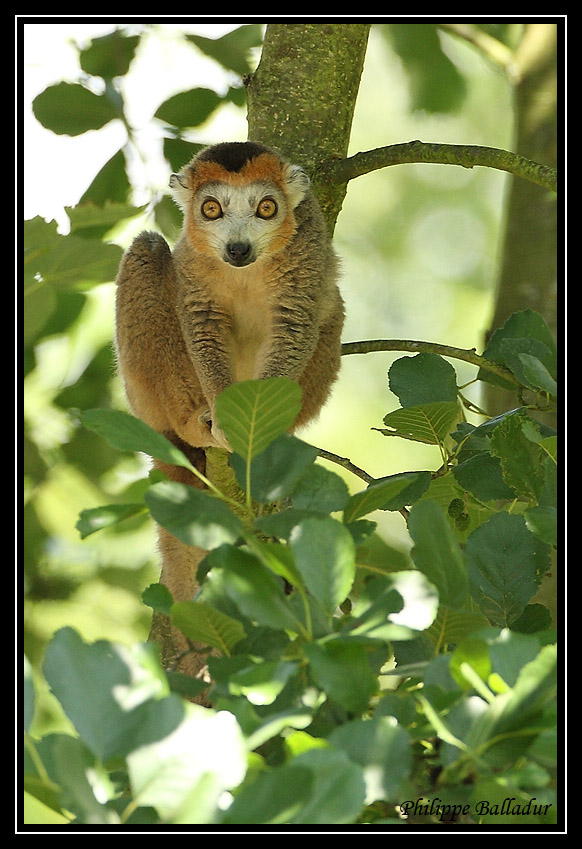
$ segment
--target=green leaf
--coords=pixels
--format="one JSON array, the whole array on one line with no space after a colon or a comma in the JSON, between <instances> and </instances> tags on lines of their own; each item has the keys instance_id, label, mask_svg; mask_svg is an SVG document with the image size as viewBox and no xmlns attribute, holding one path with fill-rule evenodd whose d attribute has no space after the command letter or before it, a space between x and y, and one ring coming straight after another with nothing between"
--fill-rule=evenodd
<instances>
[{"instance_id":1,"label":"green leaf","mask_svg":"<svg viewBox=\"0 0 582 849\"><path fill-rule=\"evenodd\" d=\"M97 95L80 84L61 82L48 87L33 100L32 106L35 117L46 128L58 134L64 134L75 136L91 130L99 129L112 120L120 116L110 100L104 95Z\"/></svg>"},{"instance_id":2,"label":"green leaf","mask_svg":"<svg viewBox=\"0 0 582 849\"><path fill-rule=\"evenodd\" d=\"M222 823L237 825L254 824L288 824L293 816L297 815L312 794L313 782L313 772L306 767L287 764L260 774L250 783L237 792L232 804L223 815Z\"/></svg>"},{"instance_id":3,"label":"green leaf","mask_svg":"<svg viewBox=\"0 0 582 849\"><path fill-rule=\"evenodd\" d=\"M296 618L285 594L281 582L251 554L231 546L223 546L213 553L213 567L206 577L205 584L212 583L213 573L218 569L224 590L228 596L237 606L244 615L262 625L280 630L288 629L296 633L301 632L301 624Z\"/></svg>"},{"instance_id":4,"label":"green leaf","mask_svg":"<svg viewBox=\"0 0 582 849\"><path fill-rule=\"evenodd\" d=\"M468 595L468 582L466 565L462 554L449 523L443 510L434 500L425 500L414 505L409 516L409 531L414 543L412 557L416 566L438 589L440 604L456 610L463 607Z\"/></svg>"},{"instance_id":5,"label":"green leaf","mask_svg":"<svg viewBox=\"0 0 582 849\"><path fill-rule=\"evenodd\" d=\"M475 427L467 422L459 422L456 429L451 434L452 438L457 442L461 444L458 453L458 458L461 463L470 457L485 451L489 451L490 447L490 443L489 438L494 429L508 417L517 416L525 416L526 412L526 407L519 407L492 418L477 427Z\"/></svg>"},{"instance_id":6,"label":"green leaf","mask_svg":"<svg viewBox=\"0 0 582 849\"><path fill-rule=\"evenodd\" d=\"M414 570L395 572L386 577L375 578L367 582L353 602L351 615L356 621L349 631L351 635L363 635L388 641L416 638L418 632L429 628L435 619L438 609L438 595L436 589L421 572Z\"/></svg>"},{"instance_id":7,"label":"green leaf","mask_svg":"<svg viewBox=\"0 0 582 849\"><path fill-rule=\"evenodd\" d=\"M329 698L336 702L349 712L360 713L368 708L369 700L379 687L377 677L373 674L368 661L368 652L366 646L358 643L335 638L306 644L304 650L309 662L310 673L317 686L323 690Z\"/></svg>"},{"instance_id":8,"label":"green leaf","mask_svg":"<svg viewBox=\"0 0 582 849\"><path fill-rule=\"evenodd\" d=\"M141 747L128 755L127 761L134 803L143 806L152 806L158 811L163 821L189 824L212 823L217 814L217 804L224 791L239 785L246 773L247 757L243 735L234 717L226 711L215 712L196 705L184 703L184 719L170 734L157 741Z\"/></svg>"},{"instance_id":9,"label":"green leaf","mask_svg":"<svg viewBox=\"0 0 582 849\"><path fill-rule=\"evenodd\" d=\"M102 760L118 755L124 755L146 742L160 739L180 723L183 711L180 700L173 697L159 699L167 693L167 683L151 645L124 646L104 641L87 645L72 628L64 628L57 632L47 647L43 669L48 684L86 745Z\"/></svg>"},{"instance_id":10,"label":"green leaf","mask_svg":"<svg viewBox=\"0 0 582 849\"><path fill-rule=\"evenodd\" d=\"M146 511L143 504L111 504L103 506L84 510L80 512L78 521L75 526L79 532L82 539L104 528L112 526L126 519L140 514Z\"/></svg>"},{"instance_id":11,"label":"green leaf","mask_svg":"<svg viewBox=\"0 0 582 849\"><path fill-rule=\"evenodd\" d=\"M432 480L426 493L421 500L432 500L439 504L447 516L458 542L464 541L469 532L490 516L494 511L492 506L478 500L469 493L462 489L452 474L437 476Z\"/></svg>"},{"instance_id":12,"label":"green leaf","mask_svg":"<svg viewBox=\"0 0 582 849\"><path fill-rule=\"evenodd\" d=\"M359 764L362 768L366 787L366 805L378 800L393 801L402 798L401 793L406 786L400 787L408 778L412 768L411 742L408 733L399 725L393 716L380 716L372 719L356 719L335 728L327 738L333 746L346 752L351 762Z\"/></svg>"},{"instance_id":13,"label":"green leaf","mask_svg":"<svg viewBox=\"0 0 582 849\"><path fill-rule=\"evenodd\" d=\"M463 671L463 665L467 663L483 682L486 682L491 672L491 661L487 644L485 640L474 637L467 637L457 645L450 658L450 673L459 686L466 691L471 690L473 685L471 681L466 678Z\"/></svg>"},{"instance_id":14,"label":"green leaf","mask_svg":"<svg viewBox=\"0 0 582 849\"><path fill-rule=\"evenodd\" d=\"M558 650L556 645L549 645L543 647L535 658L521 668L511 694L509 695L501 713L497 719L497 731L520 723L520 713L532 715L542 708L556 693L558 668Z\"/></svg>"},{"instance_id":15,"label":"green leaf","mask_svg":"<svg viewBox=\"0 0 582 849\"><path fill-rule=\"evenodd\" d=\"M390 430L380 429L380 432L387 436L396 436L431 445L442 445L459 416L459 410L456 401L429 403L396 410L384 417L384 423Z\"/></svg>"},{"instance_id":16,"label":"green leaf","mask_svg":"<svg viewBox=\"0 0 582 849\"><path fill-rule=\"evenodd\" d=\"M154 218L156 227L172 243L174 243L181 229L182 221L182 215L181 211L171 197L167 195L163 195L156 200L153 209Z\"/></svg>"},{"instance_id":17,"label":"green leaf","mask_svg":"<svg viewBox=\"0 0 582 849\"><path fill-rule=\"evenodd\" d=\"M91 202L99 207L109 201L123 205L127 205L131 192L131 187L127 176L125 155L123 148L118 151L103 165L79 200L79 206Z\"/></svg>"},{"instance_id":18,"label":"green leaf","mask_svg":"<svg viewBox=\"0 0 582 849\"><path fill-rule=\"evenodd\" d=\"M512 631L527 634L534 634L542 631L549 630L552 626L552 616L550 610L542 604L536 603L527 604L522 613L512 624Z\"/></svg>"},{"instance_id":19,"label":"green leaf","mask_svg":"<svg viewBox=\"0 0 582 849\"><path fill-rule=\"evenodd\" d=\"M536 738L534 742L528 751L528 755L534 762L550 772L555 771L557 766L558 754L560 747L556 728L549 728L542 731Z\"/></svg>"},{"instance_id":20,"label":"green leaf","mask_svg":"<svg viewBox=\"0 0 582 849\"><path fill-rule=\"evenodd\" d=\"M454 708L460 706L456 704L446 717L446 722L442 715L431 703L425 696L418 694L417 698L425 715L439 738L444 742L455 749L463 751L467 751L467 747L460 736L454 733L458 730L455 726L458 718L453 715ZM481 700L477 700L474 710L477 711L481 704ZM464 711L466 707L465 703L460 704Z\"/></svg>"},{"instance_id":21,"label":"green leaf","mask_svg":"<svg viewBox=\"0 0 582 849\"><path fill-rule=\"evenodd\" d=\"M79 59L82 70L86 73L108 79L126 74L133 59L141 37L140 35L128 36L119 30L93 39L88 47L80 51Z\"/></svg>"},{"instance_id":22,"label":"green leaf","mask_svg":"<svg viewBox=\"0 0 582 849\"><path fill-rule=\"evenodd\" d=\"M218 423L227 437L234 452L239 455L248 463L265 449L269 443L289 429L293 424L301 406L301 390L300 385L281 376L262 380L247 381L231 385L216 398L216 412Z\"/></svg>"},{"instance_id":23,"label":"green leaf","mask_svg":"<svg viewBox=\"0 0 582 849\"><path fill-rule=\"evenodd\" d=\"M79 738L64 735L53 735L52 756L54 775L61 789L61 801L63 808L75 814L78 822L94 825L110 825L119 823L119 817L115 811L98 801L96 793L102 798L106 793L113 797L114 789L110 777Z\"/></svg>"},{"instance_id":24,"label":"green leaf","mask_svg":"<svg viewBox=\"0 0 582 849\"><path fill-rule=\"evenodd\" d=\"M252 499L261 503L269 503L277 501L291 492L308 467L314 463L318 453L316 448L289 434L281 434L260 453L251 460L250 475ZM230 456L230 463L235 472L238 483L242 489L246 489L247 463L237 453Z\"/></svg>"},{"instance_id":25,"label":"green leaf","mask_svg":"<svg viewBox=\"0 0 582 849\"><path fill-rule=\"evenodd\" d=\"M101 206L97 206L93 203L86 203L71 207L65 207L71 223L71 232L81 233L89 237L93 236L93 231L98 231L98 234L110 229L121 221L140 215L146 210L147 206L138 207L114 202L107 200Z\"/></svg>"},{"instance_id":26,"label":"green leaf","mask_svg":"<svg viewBox=\"0 0 582 849\"><path fill-rule=\"evenodd\" d=\"M116 245L103 243L94 239L86 239L73 235L63 236L57 233L55 221L48 224L38 217L24 223L24 286L25 304L32 295L36 298L48 286L60 289L70 289L75 286L84 286L102 282L107 282L115 279L122 255L122 249Z\"/></svg>"},{"instance_id":27,"label":"green leaf","mask_svg":"<svg viewBox=\"0 0 582 849\"><path fill-rule=\"evenodd\" d=\"M529 776L525 783L529 790L521 789L518 769L502 770L499 775L484 770L473 784L468 799L472 808L478 816L479 825L487 829L511 832L513 830L543 830L544 826L556 825L556 794L548 794L549 788L542 789L544 781L538 791L530 789L538 782L530 778L536 771L528 753L528 761L523 771ZM511 784L511 797L508 796L508 779ZM555 770L556 763L555 750L552 762ZM540 804L541 801L547 803L552 799L552 804ZM540 791L544 794L540 799Z\"/></svg>"},{"instance_id":28,"label":"green leaf","mask_svg":"<svg viewBox=\"0 0 582 849\"><path fill-rule=\"evenodd\" d=\"M558 489L558 481L556 460L549 456L543 461L546 477L545 483L540 496L539 502L540 506L551 507L556 508L559 496ZM545 447L541 442L542 448Z\"/></svg>"},{"instance_id":29,"label":"green leaf","mask_svg":"<svg viewBox=\"0 0 582 849\"><path fill-rule=\"evenodd\" d=\"M365 784L361 767L351 762L344 752L325 748L313 748L293 758L289 765L309 768L313 776L312 790L307 802L299 812L290 818L290 825L310 824L342 824L354 822L357 818L364 803L365 795Z\"/></svg>"},{"instance_id":30,"label":"green leaf","mask_svg":"<svg viewBox=\"0 0 582 849\"><path fill-rule=\"evenodd\" d=\"M171 610L174 600L171 592L164 584L158 583L152 583L142 593L142 599L143 603L150 607L156 612L168 616L171 614Z\"/></svg>"},{"instance_id":31,"label":"green leaf","mask_svg":"<svg viewBox=\"0 0 582 849\"><path fill-rule=\"evenodd\" d=\"M494 430L491 436L490 445L492 454L499 458L505 483L513 489L518 495L535 501L539 499L546 479L546 475L543 463L546 455L539 443L533 442L524 431L524 427L531 427L532 421L520 415L513 415L505 418Z\"/></svg>"},{"instance_id":32,"label":"green leaf","mask_svg":"<svg viewBox=\"0 0 582 849\"><path fill-rule=\"evenodd\" d=\"M306 469L293 490L291 497L293 507L299 510L311 510L327 514L344 509L349 498L348 486L340 476L318 464L311 464Z\"/></svg>"},{"instance_id":33,"label":"green leaf","mask_svg":"<svg viewBox=\"0 0 582 849\"><path fill-rule=\"evenodd\" d=\"M457 394L456 373L454 368L440 356L432 353L421 353L411 357L401 357L393 363L388 372L390 389L399 399L401 406L405 408L413 406L423 405L434 402L456 402Z\"/></svg>"},{"instance_id":34,"label":"green leaf","mask_svg":"<svg viewBox=\"0 0 582 849\"><path fill-rule=\"evenodd\" d=\"M401 59L408 77L411 105L414 110L420 110L432 113L447 113L458 110L466 96L467 86L464 77L442 48L437 27L431 24L408 24L396 23L384 28L395 50Z\"/></svg>"},{"instance_id":35,"label":"green leaf","mask_svg":"<svg viewBox=\"0 0 582 849\"><path fill-rule=\"evenodd\" d=\"M506 364L521 383L529 388L538 390L537 382L531 382L530 375L535 381L538 376L544 380L549 381L553 389L551 394L556 395L556 383L543 363L550 363L552 359L549 347L538 340L530 338L510 338L500 341L500 351Z\"/></svg>"},{"instance_id":36,"label":"green leaf","mask_svg":"<svg viewBox=\"0 0 582 849\"><path fill-rule=\"evenodd\" d=\"M174 172L178 172L187 163L205 147L205 145L192 143L180 138L165 138L163 141L163 151L165 156Z\"/></svg>"},{"instance_id":37,"label":"green leaf","mask_svg":"<svg viewBox=\"0 0 582 849\"><path fill-rule=\"evenodd\" d=\"M514 687L523 668L537 657L540 650L540 644L537 637L521 633L515 633L514 630L493 628L482 630L480 635L487 643L493 672L498 675L509 688ZM538 605L531 605L528 607L538 607Z\"/></svg>"},{"instance_id":38,"label":"green leaf","mask_svg":"<svg viewBox=\"0 0 582 849\"><path fill-rule=\"evenodd\" d=\"M225 68L242 76L252 71L248 57L250 48L259 46L262 42L262 24L251 24L242 26L216 40L193 34L189 34L185 37L204 53L218 62Z\"/></svg>"},{"instance_id":39,"label":"green leaf","mask_svg":"<svg viewBox=\"0 0 582 849\"><path fill-rule=\"evenodd\" d=\"M103 437L117 450L131 452L142 452L171 465L176 465L191 469L192 467L186 456L162 435L137 418L121 411L102 409L93 409L82 412L81 421L88 428Z\"/></svg>"},{"instance_id":40,"label":"green leaf","mask_svg":"<svg viewBox=\"0 0 582 849\"><path fill-rule=\"evenodd\" d=\"M507 628L518 617L537 590L536 575L536 552L535 537L528 531L523 516L498 513L475 530L468 538L465 549L469 572L471 596L492 624Z\"/></svg>"},{"instance_id":41,"label":"green leaf","mask_svg":"<svg viewBox=\"0 0 582 849\"><path fill-rule=\"evenodd\" d=\"M521 748L532 740L535 732L535 717L555 694L557 683L557 650L555 645L547 645L542 648L536 658L525 664L520 671L513 688L497 696L484 713L477 719L466 738L469 745L474 749L480 748L480 756L485 756L493 766L500 766L504 761L504 749L511 740L513 734ZM530 725L530 734L526 733Z\"/></svg>"},{"instance_id":42,"label":"green leaf","mask_svg":"<svg viewBox=\"0 0 582 849\"><path fill-rule=\"evenodd\" d=\"M328 517L305 519L293 529L290 539L290 546L294 556L296 567L301 574L308 590L320 604L326 613L331 616L336 608L347 596L351 588L355 575L355 548L351 534L340 522Z\"/></svg>"},{"instance_id":43,"label":"green leaf","mask_svg":"<svg viewBox=\"0 0 582 849\"><path fill-rule=\"evenodd\" d=\"M371 482L367 489L351 496L344 509L344 522L349 523L378 509L387 510L397 510L416 501L429 486L431 478L430 472L422 471L400 473Z\"/></svg>"},{"instance_id":44,"label":"green leaf","mask_svg":"<svg viewBox=\"0 0 582 849\"><path fill-rule=\"evenodd\" d=\"M25 271L25 297L23 303L23 336L25 346L32 347L43 331L50 319L54 317L57 313L58 304L57 295L53 289L43 283L41 279L35 282L33 277L28 279Z\"/></svg>"},{"instance_id":45,"label":"green leaf","mask_svg":"<svg viewBox=\"0 0 582 849\"><path fill-rule=\"evenodd\" d=\"M538 358L525 353L519 353L518 356L521 363L524 379L529 385L535 389L540 389L555 397L557 396L557 384L547 368Z\"/></svg>"},{"instance_id":46,"label":"green leaf","mask_svg":"<svg viewBox=\"0 0 582 849\"><path fill-rule=\"evenodd\" d=\"M24 677L23 696L24 718L24 730L28 732L33 720L35 708L35 690L32 675L32 668L28 659L25 654L24 659Z\"/></svg>"},{"instance_id":47,"label":"green leaf","mask_svg":"<svg viewBox=\"0 0 582 849\"><path fill-rule=\"evenodd\" d=\"M414 570L403 571L391 573L388 577L389 582L402 598L403 606L401 610L390 614L389 618L392 623L404 627L409 628L413 631L425 631L433 622L438 612L438 594L435 586L427 580L425 575Z\"/></svg>"},{"instance_id":48,"label":"green leaf","mask_svg":"<svg viewBox=\"0 0 582 849\"><path fill-rule=\"evenodd\" d=\"M59 804L47 805L37 797L33 791L27 792L25 778L25 791L23 795L23 805L22 812L24 824L36 824L41 823L46 826L58 826L65 829L70 824L70 816L66 816L60 813L61 809Z\"/></svg>"},{"instance_id":49,"label":"green leaf","mask_svg":"<svg viewBox=\"0 0 582 849\"><path fill-rule=\"evenodd\" d=\"M62 812L61 794L54 765L54 753L55 741L63 735L50 733L37 740L26 735L22 762L23 770L23 785L25 791L45 806L44 813L48 813L49 809L56 812ZM49 823L49 819L43 819L43 823Z\"/></svg>"},{"instance_id":50,"label":"green leaf","mask_svg":"<svg viewBox=\"0 0 582 849\"><path fill-rule=\"evenodd\" d=\"M471 493L478 499L484 502L501 498L505 500L515 498L515 492L508 486L503 477L499 458L491 455L488 451L483 451L470 457L452 469L454 477L463 489Z\"/></svg>"},{"instance_id":51,"label":"green leaf","mask_svg":"<svg viewBox=\"0 0 582 849\"><path fill-rule=\"evenodd\" d=\"M385 481L392 481L405 478L409 481L407 487L393 497L387 500L385 504L379 508L380 510L395 511L411 505L421 498L430 486L432 477L430 471L417 471L400 473L385 478L381 478L369 485L369 489L381 484Z\"/></svg>"},{"instance_id":52,"label":"green leaf","mask_svg":"<svg viewBox=\"0 0 582 849\"><path fill-rule=\"evenodd\" d=\"M511 365L506 360L503 348L503 343L510 339L536 340L544 345L548 352L547 357L541 357L543 363L549 371L552 377L556 377L557 359L556 346L551 332L544 318L538 313L532 310L526 310L511 314L502 327L495 330L491 336L483 353L484 357L491 361L505 365L511 369ZM480 368L478 375L478 379L510 389L514 388L507 381L491 372ZM520 352L520 346L513 344L508 348L506 342L506 350L510 360ZM523 353L531 354L527 341Z\"/></svg>"},{"instance_id":53,"label":"green leaf","mask_svg":"<svg viewBox=\"0 0 582 849\"><path fill-rule=\"evenodd\" d=\"M166 675L171 693L175 693L192 701L194 701L198 695L208 689L208 683L202 679L195 678L190 675L177 672L173 670L166 670Z\"/></svg>"},{"instance_id":54,"label":"green leaf","mask_svg":"<svg viewBox=\"0 0 582 849\"><path fill-rule=\"evenodd\" d=\"M440 606L435 621L426 633L433 644L439 650L444 646L457 644L480 628L488 626L488 622L484 615L478 610L453 610L444 606Z\"/></svg>"},{"instance_id":55,"label":"green leaf","mask_svg":"<svg viewBox=\"0 0 582 849\"><path fill-rule=\"evenodd\" d=\"M197 601L186 601L176 603L172 606L171 615L173 625L189 639L216 648L228 657L232 648L246 636L243 625L238 621L205 603Z\"/></svg>"},{"instance_id":56,"label":"green leaf","mask_svg":"<svg viewBox=\"0 0 582 849\"><path fill-rule=\"evenodd\" d=\"M274 714L268 714L251 732L247 740L247 749L251 751L261 746L266 742L279 734L284 730L288 728L303 729L309 726L313 719L314 708L301 706L296 708L292 708L278 712ZM324 701L322 696L319 701Z\"/></svg>"},{"instance_id":57,"label":"green leaf","mask_svg":"<svg viewBox=\"0 0 582 849\"><path fill-rule=\"evenodd\" d=\"M281 539L288 540L294 527L307 518L321 518L322 514L311 510L297 510L293 508L283 509L266 515L257 517L255 521L255 527L264 534Z\"/></svg>"},{"instance_id":58,"label":"green leaf","mask_svg":"<svg viewBox=\"0 0 582 849\"><path fill-rule=\"evenodd\" d=\"M178 127L192 127L200 125L206 121L218 106L224 102L223 98L214 91L206 88L196 88L188 91L181 92L171 97L159 106L155 113L154 117Z\"/></svg>"},{"instance_id":59,"label":"green leaf","mask_svg":"<svg viewBox=\"0 0 582 849\"><path fill-rule=\"evenodd\" d=\"M229 678L229 691L235 695L244 695L253 705L265 705L272 704L282 691L291 677L298 671L298 664L293 662L276 660L257 663L232 674Z\"/></svg>"},{"instance_id":60,"label":"green leaf","mask_svg":"<svg viewBox=\"0 0 582 849\"><path fill-rule=\"evenodd\" d=\"M145 496L146 503L156 521L184 543L209 550L226 543L235 543L243 531L243 526L239 518L232 512L228 506L213 496L187 485L171 481L165 481L152 486Z\"/></svg>"},{"instance_id":61,"label":"green leaf","mask_svg":"<svg viewBox=\"0 0 582 849\"><path fill-rule=\"evenodd\" d=\"M524 516L528 529L536 536L549 545L557 547L557 511L556 507L550 506L535 506L525 511Z\"/></svg>"},{"instance_id":62,"label":"green leaf","mask_svg":"<svg viewBox=\"0 0 582 849\"><path fill-rule=\"evenodd\" d=\"M254 543L254 553L261 561L266 566L275 574L283 578L292 586L303 588L303 581L295 565L291 551L289 547L278 542L273 542L262 541Z\"/></svg>"}]
</instances>

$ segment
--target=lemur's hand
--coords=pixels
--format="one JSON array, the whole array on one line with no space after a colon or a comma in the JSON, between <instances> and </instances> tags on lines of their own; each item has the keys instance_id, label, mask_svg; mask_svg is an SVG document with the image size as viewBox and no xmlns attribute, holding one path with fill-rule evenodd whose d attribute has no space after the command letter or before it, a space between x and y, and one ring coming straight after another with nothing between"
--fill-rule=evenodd
<instances>
[{"instance_id":1,"label":"lemur's hand","mask_svg":"<svg viewBox=\"0 0 582 849\"><path fill-rule=\"evenodd\" d=\"M226 437L221 429L215 424L212 425L211 431L213 439L215 440L218 446L224 448L230 453L232 453L232 449Z\"/></svg>"},{"instance_id":2,"label":"lemur's hand","mask_svg":"<svg viewBox=\"0 0 582 849\"><path fill-rule=\"evenodd\" d=\"M200 421L206 424L210 431L211 437L212 440L217 447L223 448L232 453L232 449L226 437L223 432L218 426L215 421L215 416L211 410L208 410L200 416Z\"/></svg>"}]
</instances>

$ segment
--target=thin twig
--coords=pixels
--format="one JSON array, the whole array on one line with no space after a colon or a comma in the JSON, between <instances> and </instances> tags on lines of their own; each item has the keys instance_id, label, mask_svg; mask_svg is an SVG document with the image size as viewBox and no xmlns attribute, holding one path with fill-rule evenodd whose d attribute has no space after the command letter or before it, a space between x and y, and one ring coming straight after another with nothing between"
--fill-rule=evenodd
<instances>
[{"instance_id":1,"label":"thin twig","mask_svg":"<svg viewBox=\"0 0 582 849\"><path fill-rule=\"evenodd\" d=\"M345 343L342 344L342 355L357 354L384 351L404 351L412 353L428 352L468 362L497 375L517 387L522 387L516 377L504 366L477 354L474 349L463 349L436 343L422 341L395 339L390 340L369 340Z\"/></svg>"},{"instance_id":2,"label":"thin twig","mask_svg":"<svg viewBox=\"0 0 582 849\"><path fill-rule=\"evenodd\" d=\"M375 170L393 165L412 163L450 164L468 168L483 166L505 171L557 193L557 171L508 151L483 146L428 143L415 140L405 143L391 145L359 153L345 159L329 161L322 165L317 174L317 179L335 184L345 184L350 180Z\"/></svg>"},{"instance_id":3,"label":"thin twig","mask_svg":"<svg viewBox=\"0 0 582 849\"><path fill-rule=\"evenodd\" d=\"M337 464L348 470L368 484L374 481L375 478L354 464L347 458L339 456L323 449L318 449L319 456L329 461Z\"/></svg>"},{"instance_id":4,"label":"thin twig","mask_svg":"<svg viewBox=\"0 0 582 849\"><path fill-rule=\"evenodd\" d=\"M514 52L505 44L478 27L471 24L455 23L439 23L439 28L469 43L478 49L481 54L503 68L511 77L514 58Z\"/></svg>"}]
</instances>

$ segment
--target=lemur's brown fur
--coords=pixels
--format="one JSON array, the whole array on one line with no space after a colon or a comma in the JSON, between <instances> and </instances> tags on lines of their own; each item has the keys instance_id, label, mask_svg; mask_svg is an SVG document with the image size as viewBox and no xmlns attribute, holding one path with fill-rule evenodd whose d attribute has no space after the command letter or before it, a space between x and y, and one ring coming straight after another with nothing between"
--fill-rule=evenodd
<instances>
[{"instance_id":1,"label":"lemur's brown fur","mask_svg":"<svg viewBox=\"0 0 582 849\"><path fill-rule=\"evenodd\" d=\"M173 253L159 233L144 232L135 239L123 258L117 279L116 338L119 366L132 413L179 446L202 471L206 460L202 449L211 445L229 446L213 417L215 396L236 380L286 376L300 383L304 401L293 428L305 424L319 413L339 369L343 304L337 285L337 263L320 209L303 172L260 144L246 142L215 145L200 153L169 182L184 213L183 230ZM158 529L162 563L161 580L178 600L192 599L196 591L195 571L203 551L186 546L162 528ZM160 640L165 663L187 646L160 618L154 624L152 636ZM188 470L155 462L171 479L200 487L200 483ZM196 655L188 655L179 665L180 671L197 672L203 663Z\"/></svg>"}]
</instances>

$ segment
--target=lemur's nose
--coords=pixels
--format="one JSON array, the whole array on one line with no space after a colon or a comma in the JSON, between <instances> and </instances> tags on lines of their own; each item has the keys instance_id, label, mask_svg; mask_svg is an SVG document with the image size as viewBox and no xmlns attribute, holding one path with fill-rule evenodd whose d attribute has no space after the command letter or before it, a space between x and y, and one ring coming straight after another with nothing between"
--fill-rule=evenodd
<instances>
[{"instance_id":1,"label":"lemur's nose","mask_svg":"<svg viewBox=\"0 0 582 849\"><path fill-rule=\"evenodd\" d=\"M245 265L251 260L251 245L247 242L234 242L227 245L227 254L230 263L237 265Z\"/></svg>"}]
</instances>

